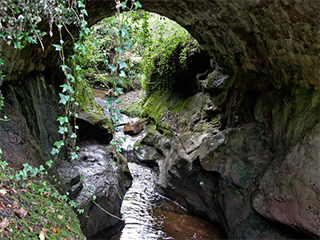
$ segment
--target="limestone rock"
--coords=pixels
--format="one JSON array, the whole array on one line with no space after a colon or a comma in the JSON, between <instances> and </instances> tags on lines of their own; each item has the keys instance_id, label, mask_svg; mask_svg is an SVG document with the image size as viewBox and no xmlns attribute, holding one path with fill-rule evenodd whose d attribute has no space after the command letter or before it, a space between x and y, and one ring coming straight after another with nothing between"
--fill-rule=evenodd
<instances>
[{"instance_id":1,"label":"limestone rock","mask_svg":"<svg viewBox=\"0 0 320 240\"><path fill-rule=\"evenodd\" d=\"M125 125L123 130L124 132L125 133L131 135L135 135L139 133L143 130L143 123L147 120L141 120L138 118L133 118Z\"/></svg>"},{"instance_id":2,"label":"limestone rock","mask_svg":"<svg viewBox=\"0 0 320 240\"><path fill-rule=\"evenodd\" d=\"M120 210L122 197L133 181L125 161L121 159L119 165L114 162L110 151L106 146L98 145L89 145L81 148L78 154L80 159L70 162L61 163L58 169L61 178L62 186L67 191L71 192L71 195L77 204L78 208L84 209L84 213L80 214L79 218L84 235L89 238L94 238L102 232L107 231L110 235L114 234L122 223L119 219L113 217L100 209L99 205L108 212L120 218ZM80 183L81 187L77 187ZM94 203L95 201L99 206Z\"/></svg>"}]
</instances>

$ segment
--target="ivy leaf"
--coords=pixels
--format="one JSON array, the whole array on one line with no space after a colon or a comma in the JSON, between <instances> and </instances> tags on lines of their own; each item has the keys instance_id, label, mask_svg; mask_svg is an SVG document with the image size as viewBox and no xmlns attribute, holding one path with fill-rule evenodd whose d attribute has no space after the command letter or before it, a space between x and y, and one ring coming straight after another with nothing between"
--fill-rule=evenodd
<instances>
[{"instance_id":1,"label":"ivy leaf","mask_svg":"<svg viewBox=\"0 0 320 240\"><path fill-rule=\"evenodd\" d=\"M77 137L76 133L71 133L73 134L69 137L72 138L77 138Z\"/></svg>"},{"instance_id":2,"label":"ivy leaf","mask_svg":"<svg viewBox=\"0 0 320 240\"><path fill-rule=\"evenodd\" d=\"M114 81L114 85L119 85L123 84L123 82L121 78L116 79Z\"/></svg>"},{"instance_id":3,"label":"ivy leaf","mask_svg":"<svg viewBox=\"0 0 320 240\"><path fill-rule=\"evenodd\" d=\"M112 145L117 145L118 143L116 140L112 139L110 143Z\"/></svg>"},{"instance_id":4,"label":"ivy leaf","mask_svg":"<svg viewBox=\"0 0 320 240\"><path fill-rule=\"evenodd\" d=\"M115 51L119 53L123 52L122 51L122 48L118 47L115 47Z\"/></svg>"},{"instance_id":5,"label":"ivy leaf","mask_svg":"<svg viewBox=\"0 0 320 240\"><path fill-rule=\"evenodd\" d=\"M56 120L59 121L60 125L63 125L64 123L68 123L68 117L63 117L61 116Z\"/></svg>"},{"instance_id":6,"label":"ivy leaf","mask_svg":"<svg viewBox=\"0 0 320 240\"><path fill-rule=\"evenodd\" d=\"M128 31L124 29L120 29L119 32L119 37L123 39L130 37L129 36L129 35Z\"/></svg>"},{"instance_id":7,"label":"ivy leaf","mask_svg":"<svg viewBox=\"0 0 320 240\"><path fill-rule=\"evenodd\" d=\"M58 148L58 149L62 148L60 147L64 145L64 144L63 140L59 141L56 141L54 144L54 146Z\"/></svg>"},{"instance_id":8,"label":"ivy leaf","mask_svg":"<svg viewBox=\"0 0 320 240\"><path fill-rule=\"evenodd\" d=\"M52 160L48 160L46 163L47 166L50 167L52 166L53 162ZM52 154L52 151L51 150L51 154L54 155L56 154ZM59 152L59 151L58 150L58 152Z\"/></svg>"},{"instance_id":9,"label":"ivy leaf","mask_svg":"<svg viewBox=\"0 0 320 240\"><path fill-rule=\"evenodd\" d=\"M0 161L0 164L3 169L5 169L8 164L6 161Z\"/></svg>"},{"instance_id":10,"label":"ivy leaf","mask_svg":"<svg viewBox=\"0 0 320 240\"><path fill-rule=\"evenodd\" d=\"M78 209L78 213L81 214L85 213L84 212L84 209Z\"/></svg>"},{"instance_id":11,"label":"ivy leaf","mask_svg":"<svg viewBox=\"0 0 320 240\"><path fill-rule=\"evenodd\" d=\"M61 45L56 44L52 44L55 48L56 51L61 51L62 49Z\"/></svg>"},{"instance_id":12,"label":"ivy leaf","mask_svg":"<svg viewBox=\"0 0 320 240\"><path fill-rule=\"evenodd\" d=\"M63 88L62 91L63 93L67 91L72 92L70 93L74 93L74 91L72 87L67 85L68 84L64 84L59 86Z\"/></svg>"},{"instance_id":13,"label":"ivy leaf","mask_svg":"<svg viewBox=\"0 0 320 240\"><path fill-rule=\"evenodd\" d=\"M71 82L75 82L75 79L73 75L71 74L66 74L67 79L71 81Z\"/></svg>"},{"instance_id":14,"label":"ivy leaf","mask_svg":"<svg viewBox=\"0 0 320 240\"><path fill-rule=\"evenodd\" d=\"M85 9L81 9L81 11L80 12L85 15L88 16L87 10Z\"/></svg>"},{"instance_id":15,"label":"ivy leaf","mask_svg":"<svg viewBox=\"0 0 320 240\"><path fill-rule=\"evenodd\" d=\"M120 70L124 68L128 67L127 64L120 59L120 61L119 59L117 63L119 64L119 68Z\"/></svg>"},{"instance_id":16,"label":"ivy leaf","mask_svg":"<svg viewBox=\"0 0 320 240\"><path fill-rule=\"evenodd\" d=\"M53 155L55 155L59 153L59 150L56 148L52 148L51 152L49 152ZM49 165L49 167L50 167L50 166Z\"/></svg>"},{"instance_id":17,"label":"ivy leaf","mask_svg":"<svg viewBox=\"0 0 320 240\"><path fill-rule=\"evenodd\" d=\"M65 72L67 69L68 68L67 65L62 65L60 66L62 70L63 71Z\"/></svg>"},{"instance_id":18,"label":"ivy leaf","mask_svg":"<svg viewBox=\"0 0 320 240\"><path fill-rule=\"evenodd\" d=\"M67 127L61 127L60 125L58 133L59 132L61 134L65 134L63 133L67 132Z\"/></svg>"},{"instance_id":19,"label":"ivy leaf","mask_svg":"<svg viewBox=\"0 0 320 240\"><path fill-rule=\"evenodd\" d=\"M115 96L118 96L124 93L123 90L123 88L118 87L114 87Z\"/></svg>"},{"instance_id":20,"label":"ivy leaf","mask_svg":"<svg viewBox=\"0 0 320 240\"><path fill-rule=\"evenodd\" d=\"M131 51L130 50L133 44L132 43L132 42L127 41L122 45L122 49L127 50Z\"/></svg>"},{"instance_id":21,"label":"ivy leaf","mask_svg":"<svg viewBox=\"0 0 320 240\"><path fill-rule=\"evenodd\" d=\"M85 8L85 6L82 2L82 1L79 0L77 3L78 3L78 8Z\"/></svg>"},{"instance_id":22,"label":"ivy leaf","mask_svg":"<svg viewBox=\"0 0 320 240\"><path fill-rule=\"evenodd\" d=\"M135 8L136 11L137 9L142 7L141 3L138 1L137 0L134 4Z\"/></svg>"},{"instance_id":23,"label":"ivy leaf","mask_svg":"<svg viewBox=\"0 0 320 240\"><path fill-rule=\"evenodd\" d=\"M124 71L122 69L119 75L119 77L125 77L126 75Z\"/></svg>"},{"instance_id":24,"label":"ivy leaf","mask_svg":"<svg viewBox=\"0 0 320 240\"><path fill-rule=\"evenodd\" d=\"M71 159L72 161L79 158L78 154L74 153L76 152L71 152Z\"/></svg>"},{"instance_id":25,"label":"ivy leaf","mask_svg":"<svg viewBox=\"0 0 320 240\"><path fill-rule=\"evenodd\" d=\"M70 97L70 96L59 93L60 99L59 103L60 103L64 105L66 105Z\"/></svg>"},{"instance_id":26,"label":"ivy leaf","mask_svg":"<svg viewBox=\"0 0 320 240\"><path fill-rule=\"evenodd\" d=\"M109 64L108 65L108 66L112 72L115 72L117 69L118 68Z\"/></svg>"}]
</instances>

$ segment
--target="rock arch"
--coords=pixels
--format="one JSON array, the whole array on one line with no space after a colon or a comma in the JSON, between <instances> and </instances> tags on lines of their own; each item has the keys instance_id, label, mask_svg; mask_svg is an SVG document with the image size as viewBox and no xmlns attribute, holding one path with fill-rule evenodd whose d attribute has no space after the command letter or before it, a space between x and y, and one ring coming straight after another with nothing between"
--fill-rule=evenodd
<instances>
[{"instance_id":1,"label":"rock arch","mask_svg":"<svg viewBox=\"0 0 320 240\"><path fill-rule=\"evenodd\" d=\"M282 223L316 237L320 237L319 214L319 181L320 137L320 62L319 58L320 44L319 30L320 16L320 5L318 1L310 0L299 1L295 0L258 0L240 1L218 0L207 1L203 0L163 0L159 1L141 0L143 9L163 15L175 21L185 28L198 40L202 49L208 51L232 78L232 85L228 90L228 101L225 109L226 125L235 128L239 126L235 119L242 115L244 123L258 122L264 126L274 157L270 168L266 169L252 198L246 200L248 204L252 201L254 209L267 218ZM23 147L29 144L35 152L48 153L53 139L57 138L56 131L57 127L46 129L48 122L55 122L55 116L59 113L52 111L50 116L45 116L36 108L46 109L49 104L53 109L58 100L54 95L54 88L58 89L59 84L55 78L54 70L57 64L58 58L50 45L59 41L55 38L44 38L45 52L36 46L29 46L21 51L15 51L6 45L2 51L8 63L5 67L8 78L0 86L10 104L5 111L21 115L15 123L26 133L22 138ZM114 0L87 1L88 21L91 25L115 12ZM0 126L0 134L9 140L5 127ZM235 234L237 228L234 227L230 236L245 236ZM16 158L27 158L21 154ZM32 141L27 142L30 133ZM49 136L51 141L43 141ZM227 228L232 228L231 226L226 223ZM291 214L292 209L296 210Z\"/></svg>"},{"instance_id":2,"label":"rock arch","mask_svg":"<svg viewBox=\"0 0 320 240\"><path fill-rule=\"evenodd\" d=\"M319 77L320 73L319 64L319 39L318 35L320 19L319 15L320 7L317 1L310 0L304 1L276 1L272 0L230 1L225 0L205 1L186 1L172 0L159 1L141 0L144 9L153 12L163 15L175 21L190 32L198 41L203 49L214 55L221 66L228 67L236 72L247 71L261 72L271 77L279 85L297 84L306 86L310 85L319 91ZM91 1L87 3L89 15L88 20L91 24L111 14L114 9L114 1Z\"/></svg>"}]
</instances>

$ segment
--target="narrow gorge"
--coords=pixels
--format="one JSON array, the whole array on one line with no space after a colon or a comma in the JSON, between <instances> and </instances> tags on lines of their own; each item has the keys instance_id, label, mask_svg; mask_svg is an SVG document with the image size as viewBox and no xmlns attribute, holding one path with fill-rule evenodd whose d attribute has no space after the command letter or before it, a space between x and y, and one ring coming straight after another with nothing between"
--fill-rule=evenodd
<instances>
[{"instance_id":1,"label":"narrow gorge","mask_svg":"<svg viewBox=\"0 0 320 240\"><path fill-rule=\"evenodd\" d=\"M261 0L239 1L220 0L204 1L163 0L159 1L140 0L143 9L165 16L181 25L198 41L200 50L196 52L189 51L185 66L177 69L172 81L172 91L163 93L156 91L146 97L140 117L148 120L145 124L145 135L136 145L140 149L116 157L118 165L112 165L109 160L114 158L116 151L99 146L112 140L109 122L103 118L81 115L79 137L94 143L95 147L86 147L86 142L82 141L80 160L89 173L101 167L99 174L103 176L115 174L119 182L112 183L103 179L109 187L115 184L119 192L114 191L109 195L114 198L125 193L132 181L126 162L134 160L147 165L158 171L157 190L163 195L177 202L192 214L219 225L228 239L293 239L320 238L320 3L316 0ZM39 45L29 45L20 51L0 41L1 53L6 65L0 66L7 77L0 79L0 86L5 102L1 113L9 117L10 121L0 121L2 159L18 168L23 163L43 164L52 157L50 152L55 141L59 139L57 118L63 111L59 106L59 93L64 77L59 67L62 61L51 45L59 41L57 34L44 37L44 52ZM86 2L87 20L90 26L116 12L114 1L105 0ZM77 172L65 173L69 178L64 187L72 189L76 197L84 188L76 185L81 181ZM109 226L94 222L84 223L99 228L96 232L113 227L119 229L117 223L107 221ZM57 160L51 174L61 174L61 164L72 164ZM120 205L116 203L109 211L119 215ZM59 154L59 159L66 159L68 148ZM94 169L85 165L88 160L93 162ZM47 25L44 20L41 27L45 29ZM82 226L86 236L92 237ZM106 195L101 189L94 190ZM207 69L212 69L209 73L203 74ZM162 76L153 75L155 80ZM93 207L89 203L88 210Z\"/></svg>"}]
</instances>

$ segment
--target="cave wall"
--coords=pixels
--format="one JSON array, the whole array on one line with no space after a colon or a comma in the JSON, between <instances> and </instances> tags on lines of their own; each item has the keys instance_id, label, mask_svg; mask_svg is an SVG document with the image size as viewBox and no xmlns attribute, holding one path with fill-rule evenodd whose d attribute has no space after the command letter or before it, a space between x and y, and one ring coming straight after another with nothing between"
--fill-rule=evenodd
<instances>
[{"instance_id":1,"label":"cave wall","mask_svg":"<svg viewBox=\"0 0 320 240\"><path fill-rule=\"evenodd\" d=\"M2 87L2 93L5 99L4 109L1 113L8 117L10 121L0 122L0 129L1 139L0 146L3 151L2 160L6 161L13 166L20 168L23 163L27 162L32 165L46 164L44 163L53 157L50 154L53 144L56 140L60 139L60 135L57 130L59 125L57 121L57 117L63 115L63 110L59 106L59 87L63 82L63 78L60 72L49 68L41 73L34 71L14 81L5 81ZM67 156L64 148L58 156L63 158Z\"/></svg>"}]
</instances>

